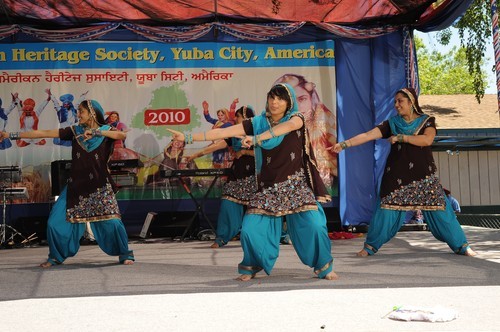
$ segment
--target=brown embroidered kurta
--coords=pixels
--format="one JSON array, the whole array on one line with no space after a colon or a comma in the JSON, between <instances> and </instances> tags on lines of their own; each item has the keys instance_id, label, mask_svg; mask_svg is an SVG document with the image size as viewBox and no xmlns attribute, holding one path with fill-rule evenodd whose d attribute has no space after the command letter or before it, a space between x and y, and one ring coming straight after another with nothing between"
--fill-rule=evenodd
<instances>
[{"instance_id":1,"label":"brown embroidered kurta","mask_svg":"<svg viewBox=\"0 0 500 332\"><path fill-rule=\"evenodd\" d=\"M116 198L114 194L115 185L110 175L108 167L108 162L111 155L114 141L108 138L104 138L103 142L94 150L89 152L85 148L76 138L74 126L59 129L59 138L66 140L72 140L72 164L67 186L67 197L66 216L68 221L74 223L99 221L120 218L120 214Z\"/></svg>"},{"instance_id":2,"label":"brown embroidered kurta","mask_svg":"<svg viewBox=\"0 0 500 332\"><path fill-rule=\"evenodd\" d=\"M317 210L317 200L327 202L330 198L315 165L315 162L304 125L301 128L285 135L282 142L271 150L262 149L262 162L261 171L257 176L257 192L249 203L247 213L260 214L279 216L311 210ZM251 119L243 122L246 135L254 135ZM302 114L297 114L300 118L304 120Z\"/></svg>"},{"instance_id":3,"label":"brown embroidered kurta","mask_svg":"<svg viewBox=\"0 0 500 332\"><path fill-rule=\"evenodd\" d=\"M442 187L436 174L436 167L432 153L431 146L421 147L406 143L396 143L392 145L385 167L380 190L381 208L396 210L443 210L445 207L444 192ZM417 130L413 135L423 134L424 130L429 127L436 128L434 117L429 117ZM385 121L378 126L384 138L388 138L395 134L391 132L389 121Z\"/></svg>"}]
</instances>

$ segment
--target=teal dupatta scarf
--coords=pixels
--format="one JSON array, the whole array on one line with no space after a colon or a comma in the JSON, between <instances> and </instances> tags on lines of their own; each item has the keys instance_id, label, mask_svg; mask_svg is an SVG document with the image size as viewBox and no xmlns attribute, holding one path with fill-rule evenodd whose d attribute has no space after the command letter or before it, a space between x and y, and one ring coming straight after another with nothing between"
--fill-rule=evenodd
<instances>
[{"instance_id":1,"label":"teal dupatta scarf","mask_svg":"<svg viewBox=\"0 0 500 332\"><path fill-rule=\"evenodd\" d=\"M392 117L388 120L393 135L401 134L406 135L413 135L417 134L425 123L429 118L429 115L423 114L414 120L410 123L408 123L399 115Z\"/></svg>"},{"instance_id":2,"label":"teal dupatta scarf","mask_svg":"<svg viewBox=\"0 0 500 332\"><path fill-rule=\"evenodd\" d=\"M74 133L77 141L86 151L90 152L98 148L105 138L104 136L95 136L87 140L84 139L84 133L88 128L78 124L72 127ZM104 111L100 103L95 100L88 100L88 105L90 109L89 111L96 120L95 115L91 113L100 112L104 116ZM102 131L110 130L111 126L109 125L103 125L98 128Z\"/></svg>"},{"instance_id":3,"label":"teal dupatta scarf","mask_svg":"<svg viewBox=\"0 0 500 332\"><path fill-rule=\"evenodd\" d=\"M280 145L286 135L281 135L261 142L261 144L254 147L255 152L256 172L258 175L261 171L262 163L262 149L270 150ZM255 135L261 134L267 131L271 128L271 120L268 110L267 100L266 102L266 109L259 115L252 118L252 123L254 134ZM291 101L291 106L285 113L282 119L279 120L279 123L283 123L289 120L291 117L299 112L295 91L289 84L284 83L280 83L273 86L283 86L287 91Z\"/></svg>"},{"instance_id":4,"label":"teal dupatta scarf","mask_svg":"<svg viewBox=\"0 0 500 332\"><path fill-rule=\"evenodd\" d=\"M91 152L99 147L102 142L104 141L105 137L103 136L95 136L90 139L86 140L84 138L84 133L88 128L84 127L80 125L74 125L73 130L75 134L76 139L78 142L86 151ZM104 125L98 128L102 131L106 130L110 130L111 126L109 125Z\"/></svg>"}]
</instances>

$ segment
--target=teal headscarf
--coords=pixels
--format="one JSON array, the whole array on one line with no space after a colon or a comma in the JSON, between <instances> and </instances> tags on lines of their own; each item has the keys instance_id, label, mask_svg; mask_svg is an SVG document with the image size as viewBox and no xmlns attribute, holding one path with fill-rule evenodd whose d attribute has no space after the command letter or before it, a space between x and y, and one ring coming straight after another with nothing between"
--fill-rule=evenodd
<instances>
[{"instance_id":1,"label":"teal headscarf","mask_svg":"<svg viewBox=\"0 0 500 332\"><path fill-rule=\"evenodd\" d=\"M254 147L255 151L256 170L257 174L260 173L262 164L262 149L270 150L280 145L286 135L282 135L261 142L261 144ZM282 87L286 89L291 102L289 109L287 109L282 119L278 122L281 123L288 121L291 117L299 112L298 105L293 87L285 83L279 83L272 87L269 93L272 93L274 89ZM255 135L261 134L267 131L271 128L271 120L270 113L268 110L268 105L266 100L266 109L260 115L253 118L252 121L253 130Z\"/></svg>"},{"instance_id":2,"label":"teal headscarf","mask_svg":"<svg viewBox=\"0 0 500 332\"><path fill-rule=\"evenodd\" d=\"M88 128L79 124L73 126L77 141L86 151L90 152L98 148L105 138L104 136L95 136L88 140L84 140L84 133ZM97 123L96 113L98 112L104 117L104 111L101 105L95 100L87 100L87 104L91 115ZM104 130L108 130L112 127L109 125L102 125L98 128L102 131Z\"/></svg>"}]
</instances>

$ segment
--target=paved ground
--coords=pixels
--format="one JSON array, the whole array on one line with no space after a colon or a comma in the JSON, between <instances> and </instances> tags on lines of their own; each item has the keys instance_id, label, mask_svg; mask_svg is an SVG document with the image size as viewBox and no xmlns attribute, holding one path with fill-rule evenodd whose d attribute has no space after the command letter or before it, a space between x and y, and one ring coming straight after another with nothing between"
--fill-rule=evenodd
<instances>
[{"instance_id":1,"label":"paved ground","mask_svg":"<svg viewBox=\"0 0 500 332\"><path fill-rule=\"evenodd\" d=\"M239 242L231 242L229 246L215 250L208 248L209 242L179 242L161 239L152 239L145 243L130 241L138 262L132 266L117 265L114 258L107 256L95 245L82 247L78 255L62 265L45 270L37 267L47 254L47 247L0 250L0 322L2 330L75 331L310 331L500 331L498 300L500 296L500 230L464 226L468 238L479 255L475 258L456 255L425 231L401 232L374 257L358 258L353 254L362 246L363 238L333 241L336 271L341 278L337 281L317 280L310 269L301 264L291 246L282 246L281 254L271 276L260 275L248 283L235 282L236 268L242 256ZM395 321L384 317L393 306L412 305L421 308L443 307L455 310L460 314L456 320L440 323Z\"/></svg>"}]
</instances>

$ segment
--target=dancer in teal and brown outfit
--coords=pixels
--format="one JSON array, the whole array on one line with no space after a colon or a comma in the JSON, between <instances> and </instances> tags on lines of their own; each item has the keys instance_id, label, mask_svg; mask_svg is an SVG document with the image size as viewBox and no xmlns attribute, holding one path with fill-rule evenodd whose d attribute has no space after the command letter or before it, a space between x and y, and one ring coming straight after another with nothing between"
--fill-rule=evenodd
<instances>
[{"instance_id":1,"label":"dancer in teal and brown outfit","mask_svg":"<svg viewBox=\"0 0 500 332\"><path fill-rule=\"evenodd\" d=\"M77 115L80 123L69 127L51 130L38 130L14 133L1 132L0 141L6 138L19 139L57 138L72 141L72 162L70 174L67 185L63 190L51 211L48 222L47 237L49 248L48 260L40 265L45 268L62 263L69 257L75 256L80 246L79 242L83 235L86 228L86 222L90 223L95 239L102 250L109 255L118 256L120 263L127 265L133 264L134 260L133 252L128 248L128 237L124 226L122 222L115 194L115 185L110 175L107 164L112 152L114 139L125 139L126 133L112 128L104 123L104 111L98 102L94 100L85 100L79 105Z\"/></svg>"},{"instance_id":2,"label":"dancer in teal and brown outfit","mask_svg":"<svg viewBox=\"0 0 500 332\"><path fill-rule=\"evenodd\" d=\"M251 280L261 269L270 274L278 257L283 218L286 217L288 231L295 250L303 263L311 267L319 278L333 280L338 278L333 269L333 259L331 253L331 242L328 236L324 211L318 201L327 201L329 197L318 173L304 124L304 118L298 111L297 102L293 88L287 84L277 84L268 91L266 109L260 115L245 121L241 124L222 129L209 131L205 133L185 134L171 130L174 139L185 140L188 144L193 141L212 140L248 135L243 142L244 147L254 146L256 163L257 191L250 203L244 217L241 232L241 242L244 253L243 259L238 268L240 275L237 280L246 281Z\"/></svg>"},{"instance_id":3,"label":"dancer in teal and brown outfit","mask_svg":"<svg viewBox=\"0 0 500 332\"><path fill-rule=\"evenodd\" d=\"M457 219L450 202L436 174L436 167L433 157L431 148L436 132L435 118L424 114L419 105L417 95L413 88L405 88L398 91L395 95L395 107L398 114L383 122L371 130L339 143L335 144L334 151L338 153L352 146L357 146L376 139L387 138L392 145L386 163L380 189L380 193L375 210L370 223L364 248L358 252L358 256L366 256L375 254L380 248L384 244L394 237L404 223L406 211L420 209L423 213L424 219L435 238L446 243L456 253L474 257L475 253L470 247L465 235Z\"/></svg>"}]
</instances>

